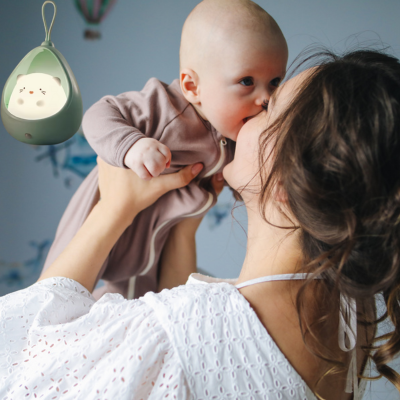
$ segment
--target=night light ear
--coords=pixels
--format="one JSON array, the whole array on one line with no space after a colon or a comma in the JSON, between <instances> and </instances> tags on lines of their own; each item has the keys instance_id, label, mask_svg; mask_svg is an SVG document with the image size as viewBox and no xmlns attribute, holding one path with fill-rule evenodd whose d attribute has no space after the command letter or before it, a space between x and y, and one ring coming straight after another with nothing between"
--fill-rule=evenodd
<instances>
[{"instance_id":1,"label":"night light ear","mask_svg":"<svg viewBox=\"0 0 400 400\"><path fill-rule=\"evenodd\" d=\"M17 76L17 82L23 77L26 75L20 74Z\"/></svg>"},{"instance_id":2,"label":"night light ear","mask_svg":"<svg viewBox=\"0 0 400 400\"><path fill-rule=\"evenodd\" d=\"M190 69L186 68L181 70L180 75L180 84L182 92L185 97L190 103L195 104L200 104L199 87L199 79L197 73Z\"/></svg>"},{"instance_id":3,"label":"night light ear","mask_svg":"<svg viewBox=\"0 0 400 400\"><path fill-rule=\"evenodd\" d=\"M56 77L53 77L53 78L57 83L60 87L61 86L61 82L60 78Z\"/></svg>"}]
</instances>

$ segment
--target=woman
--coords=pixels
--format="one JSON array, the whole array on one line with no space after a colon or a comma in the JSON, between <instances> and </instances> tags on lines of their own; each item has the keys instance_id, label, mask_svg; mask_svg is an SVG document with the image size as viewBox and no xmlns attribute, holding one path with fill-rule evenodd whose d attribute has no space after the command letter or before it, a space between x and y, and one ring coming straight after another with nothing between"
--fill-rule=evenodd
<instances>
[{"instance_id":1,"label":"woman","mask_svg":"<svg viewBox=\"0 0 400 400\"><path fill-rule=\"evenodd\" d=\"M236 283L192 275L187 285L127 302L118 295L106 295L95 304L90 294L99 269L114 243L139 212L169 190L186 185L199 171L199 165L147 182L139 179L131 172L111 167L99 161L101 200L71 243L36 285L1 298L1 320L0 353L5 362L1 367L0 393L5 399L40 398L124 399L167 398L225 399L232 398L275 399L360 399L365 379L357 378L366 371L367 360L372 359L379 372L400 388L398 374L386 365L399 352L400 340L399 277L400 162L400 65L397 59L375 52L358 51L339 58L334 57L286 82L272 98L268 109L247 122L239 133L235 158L224 170L224 177L232 187L240 191L248 212L248 247L242 271ZM374 348L376 321L373 295L383 292L384 306L396 329Z\"/></svg>"}]
</instances>

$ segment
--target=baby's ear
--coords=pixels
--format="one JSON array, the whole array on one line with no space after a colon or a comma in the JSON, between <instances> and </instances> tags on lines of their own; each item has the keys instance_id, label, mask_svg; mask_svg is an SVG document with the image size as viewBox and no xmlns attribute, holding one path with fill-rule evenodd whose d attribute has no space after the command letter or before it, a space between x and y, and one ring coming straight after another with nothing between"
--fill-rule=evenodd
<instances>
[{"instance_id":1,"label":"baby's ear","mask_svg":"<svg viewBox=\"0 0 400 400\"><path fill-rule=\"evenodd\" d=\"M182 92L184 96L190 103L195 104L200 104L199 91L199 79L197 73L191 69L185 68L180 71L180 84Z\"/></svg>"},{"instance_id":2,"label":"baby's ear","mask_svg":"<svg viewBox=\"0 0 400 400\"><path fill-rule=\"evenodd\" d=\"M22 77L26 76L23 74L19 74L17 77L17 83Z\"/></svg>"},{"instance_id":3,"label":"baby's ear","mask_svg":"<svg viewBox=\"0 0 400 400\"><path fill-rule=\"evenodd\" d=\"M60 78L56 77L53 77L53 78L56 82L57 84L61 86L61 82Z\"/></svg>"}]
</instances>

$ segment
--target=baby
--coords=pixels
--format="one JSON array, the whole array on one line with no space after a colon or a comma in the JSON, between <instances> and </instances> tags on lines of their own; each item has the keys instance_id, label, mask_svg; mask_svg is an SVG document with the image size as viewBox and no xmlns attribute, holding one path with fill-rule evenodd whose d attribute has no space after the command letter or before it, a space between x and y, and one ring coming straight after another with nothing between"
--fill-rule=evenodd
<instances>
[{"instance_id":1,"label":"baby","mask_svg":"<svg viewBox=\"0 0 400 400\"><path fill-rule=\"evenodd\" d=\"M187 165L201 162L204 166L198 180L181 189L167 193L149 208L141 212L120 238L109 255L98 278L105 280L105 286L93 292L96 299L106 292L120 293L128 298L136 298L151 290L156 291L162 251L172 227L185 218L200 218L216 203L216 196L207 178L220 171L232 160L235 142L239 131L246 122L267 107L268 100L285 75L288 52L286 41L279 27L272 17L259 6L248 0L204 0L196 6L184 23L180 51L180 78L167 85L153 78L149 80L141 92L129 92L116 96L105 96L87 111L83 120L83 129L88 141L99 156L111 165L133 169L142 179L150 179L162 173L172 173ZM69 242L99 199L97 172L96 167L76 192L62 218L44 267L48 267Z\"/></svg>"}]
</instances>

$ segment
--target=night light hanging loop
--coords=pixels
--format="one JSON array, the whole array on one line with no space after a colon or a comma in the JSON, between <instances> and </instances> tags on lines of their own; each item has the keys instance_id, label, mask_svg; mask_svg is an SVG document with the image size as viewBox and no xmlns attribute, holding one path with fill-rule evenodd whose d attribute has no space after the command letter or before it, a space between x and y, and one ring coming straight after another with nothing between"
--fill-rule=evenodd
<instances>
[{"instance_id":1,"label":"night light hanging loop","mask_svg":"<svg viewBox=\"0 0 400 400\"><path fill-rule=\"evenodd\" d=\"M51 43L50 37L51 35L51 33L55 19L57 11L57 9L55 3L52 1L46 1L43 3L42 10L42 16L44 24L46 35L45 41ZM52 21L50 27L50 29L48 30L44 12L45 6L48 3L53 5L54 9L54 13Z\"/></svg>"}]
</instances>

